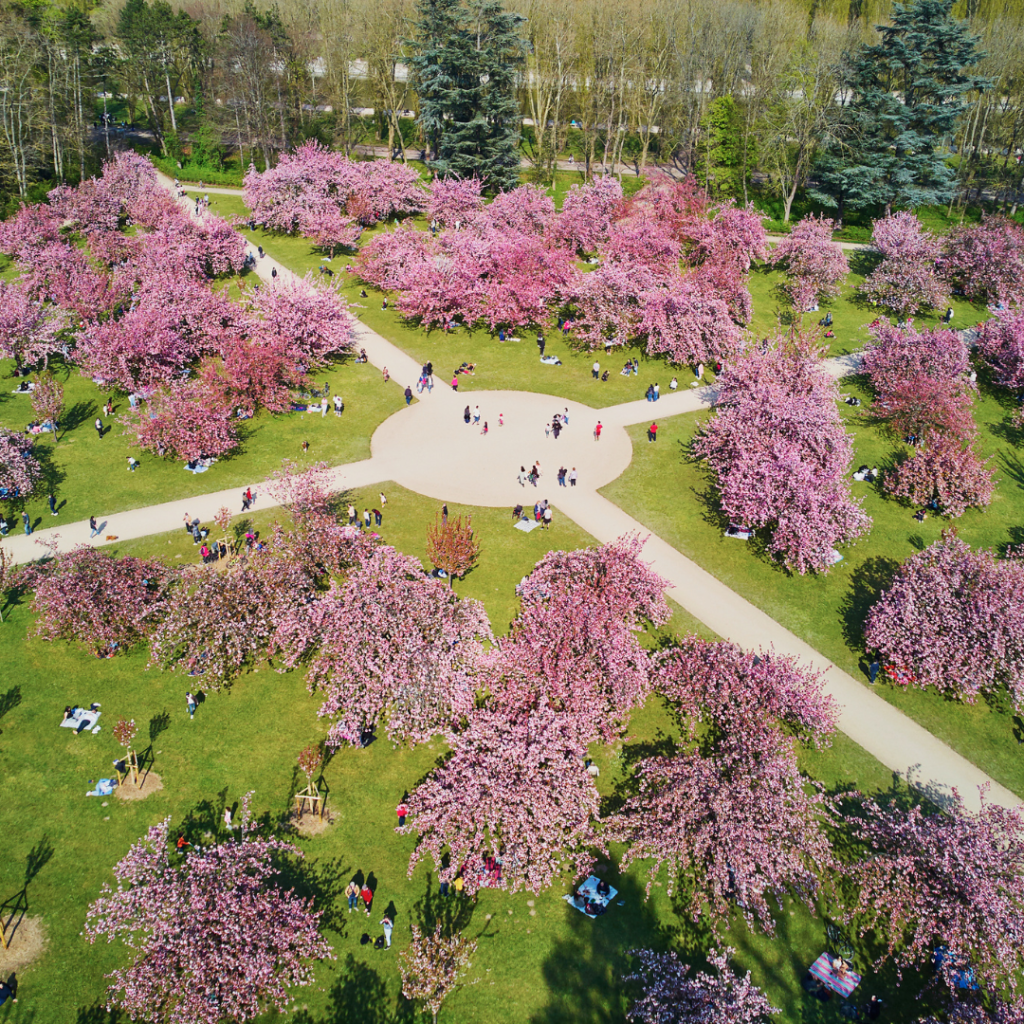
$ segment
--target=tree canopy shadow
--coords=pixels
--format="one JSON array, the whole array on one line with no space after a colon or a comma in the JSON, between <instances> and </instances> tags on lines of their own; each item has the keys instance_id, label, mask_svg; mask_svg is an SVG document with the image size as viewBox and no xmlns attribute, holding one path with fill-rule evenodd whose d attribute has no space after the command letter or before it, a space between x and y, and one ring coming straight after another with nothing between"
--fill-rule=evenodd
<instances>
[{"instance_id":1,"label":"tree canopy shadow","mask_svg":"<svg viewBox=\"0 0 1024 1024\"><path fill-rule=\"evenodd\" d=\"M465 930L471 924L476 905L475 901L464 895L457 895L451 888L447 896L442 895L439 887L435 889L433 874L428 879L424 895L413 905L412 915L417 926L422 932L432 933L440 923L444 935L449 936Z\"/></svg>"},{"instance_id":2,"label":"tree canopy shadow","mask_svg":"<svg viewBox=\"0 0 1024 1024\"><path fill-rule=\"evenodd\" d=\"M292 1018L297 1024L407 1024L422 1017L411 1003L400 997L396 1006L394 994L376 969L348 953L337 971L337 979L330 988L328 1008L324 1014L315 1017L307 1010L296 1012Z\"/></svg>"},{"instance_id":3,"label":"tree canopy shadow","mask_svg":"<svg viewBox=\"0 0 1024 1024\"><path fill-rule=\"evenodd\" d=\"M862 649L864 642L864 626L870 608L879 600L884 589L891 585L894 575L900 565L898 560L885 556L871 556L850 573L850 587L840 603L840 614L844 640L852 649Z\"/></svg>"},{"instance_id":4,"label":"tree canopy shadow","mask_svg":"<svg viewBox=\"0 0 1024 1024\"><path fill-rule=\"evenodd\" d=\"M621 876L613 865L596 873L619 891L605 915L592 920L567 904L562 904L568 925L568 936L555 942L541 969L549 995L548 1004L530 1018L531 1024L621 1024L629 1001L629 987L622 979L630 970L629 950L636 948L665 949L668 937L645 898L644 890L631 875Z\"/></svg>"}]
</instances>

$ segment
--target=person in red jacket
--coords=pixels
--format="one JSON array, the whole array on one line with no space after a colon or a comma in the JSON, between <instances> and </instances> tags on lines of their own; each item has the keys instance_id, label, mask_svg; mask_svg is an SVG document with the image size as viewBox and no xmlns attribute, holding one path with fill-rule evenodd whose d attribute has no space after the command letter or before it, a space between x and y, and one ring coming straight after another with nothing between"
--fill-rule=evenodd
<instances>
[{"instance_id":1,"label":"person in red jacket","mask_svg":"<svg viewBox=\"0 0 1024 1024\"><path fill-rule=\"evenodd\" d=\"M373 897L373 893L364 881L360 894L365 906L367 916L370 916Z\"/></svg>"},{"instance_id":2,"label":"person in red jacket","mask_svg":"<svg viewBox=\"0 0 1024 1024\"><path fill-rule=\"evenodd\" d=\"M657 435L658 426L656 422L652 422L652 423L648 429L648 439L650 443L656 441Z\"/></svg>"},{"instance_id":3,"label":"person in red jacket","mask_svg":"<svg viewBox=\"0 0 1024 1024\"><path fill-rule=\"evenodd\" d=\"M409 812L406 803L403 801L399 803L396 809L396 813L398 818L398 822L399 826L404 826L406 817Z\"/></svg>"}]
</instances>

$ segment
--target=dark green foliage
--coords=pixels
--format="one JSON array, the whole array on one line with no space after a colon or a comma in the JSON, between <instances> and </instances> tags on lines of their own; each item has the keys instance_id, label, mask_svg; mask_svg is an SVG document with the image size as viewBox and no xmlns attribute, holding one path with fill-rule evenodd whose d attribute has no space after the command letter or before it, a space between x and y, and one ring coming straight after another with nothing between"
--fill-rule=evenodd
<instances>
[{"instance_id":1,"label":"dark green foliage","mask_svg":"<svg viewBox=\"0 0 1024 1024\"><path fill-rule=\"evenodd\" d=\"M700 134L697 146L698 159L697 163L698 173L710 193L725 196L736 196L741 191L744 174L744 155L742 115L732 95L724 95L712 101L700 123ZM755 155L751 151L747 156L747 171L752 169Z\"/></svg>"},{"instance_id":2,"label":"dark green foliage","mask_svg":"<svg viewBox=\"0 0 1024 1024\"><path fill-rule=\"evenodd\" d=\"M853 208L876 206L908 208L948 202L955 191L955 171L946 163L947 149L969 92L991 88L991 81L972 72L982 55L977 48L977 37L951 15L952 0L918 0L909 6L894 5L891 26L879 26L881 40L877 45L863 47L853 62L848 83L856 98L848 111L853 135L843 156L833 152L824 159L816 175L819 184L812 197L833 206Z\"/></svg>"},{"instance_id":3,"label":"dark green foliage","mask_svg":"<svg viewBox=\"0 0 1024 1024\"><path fill-rule=\"evenodd\" d=\"M509 189L518 184L520 112L515 90L516 77L523 64L524 43L519 34L522 17L505 12L497 0L473 0L465 7L456 0L422 0L418 5L416 50L411 60L420 99L420 121L432 155L431 167L441 175L482 178L490 190Z\"/></svg>"}]
</instances>

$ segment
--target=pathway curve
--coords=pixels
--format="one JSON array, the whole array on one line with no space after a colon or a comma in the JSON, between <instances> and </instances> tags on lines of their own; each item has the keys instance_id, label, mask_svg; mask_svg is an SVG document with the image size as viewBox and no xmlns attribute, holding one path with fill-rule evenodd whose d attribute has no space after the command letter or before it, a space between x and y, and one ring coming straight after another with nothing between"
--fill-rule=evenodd
<instances>
[{"instance_id":1,"label":"pathway curve","mask_svg":"<svg viewBox=\"0 0 1024 1024\"><path fill-rule=\"evenodd\" d=\"M841 706L840 729L880 761L940 802L956 787L969 807L978 807L978 786L990 784L989 799L1010 807L1020 799L753 605L598 493L597 489L620 475L631 461L632 445L624 427L652 416L691 411L713 400L713 388L700 388L668 396L657 404L631 403L599 410L546 395L509 391L475 391L459 395L440 385L423 400L392 415L373 434L370 459L332 469L335 488L361 488L387 479L440 500L502 507L547 496L558 510L603 543L634 531L647 539L645 556L668 583L667 593L714 632L747 648L770 647L810 662L825 673L827 688ZM220 507L238 508L240 488L120 513L102 526L98 544L109 535L125 540L180 528L185 512L209 523ZM40 556L35 539L50 540L62 551L88 540L88 523L77 523L39 532L35 537L11 536L4 544L19 563ZM365 327L360 335L372 362L385 361L400 384L419 375L419 365L390 343ZM536 461L541 462L541 484L536 489L518 483L518 468ZM578 468L579 486L558 488L555 476L560 465ZM568 426L556 440L546 429L554 413L568 411ZM270 281L273 266L281 277L292 274L268 257L258 263L260 276ZM464 424L465 403L480 407L480 424ZM835 359L831 370L839 377L845 364ZM256 509L273 504L260 493ZM599 420L604 428L598 441L593 430ZM846 369L857 361L847 356Z\"/></svg>"}]
</instances>

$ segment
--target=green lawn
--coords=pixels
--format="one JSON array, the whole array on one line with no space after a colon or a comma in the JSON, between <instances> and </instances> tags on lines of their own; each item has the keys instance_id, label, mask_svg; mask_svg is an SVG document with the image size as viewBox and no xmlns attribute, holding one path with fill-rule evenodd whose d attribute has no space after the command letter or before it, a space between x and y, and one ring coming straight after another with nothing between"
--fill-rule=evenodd
<instances>
[{"instance_id":1,"label":"green lawn","mask_svg":"<svg viewBox=\"0 0 1024 1024\"><path fill-rule=\"evenodd\" d=\"M94 514L107 516L124 510L255 483L280 466L283 458L341 464L370 457L370 437L379 423L404 406L402 391L395 383L382 384L379 370L347 359L316 375L317 383L328 382L346 401L343 416L296 413L273 415L263 412L242 424L242 447L220 460L203 475L187 474L181 462L142 452L123 429L128 400L116 397L114 417L104 420L107 429L101 440L93 425L108 395L75 369L56 371L64 378L66 411L59 440L55 443L52 434L39 435L33 448L46 476L26 506L36 526L77 521ZM0 425L21 432L32 418L30 397L12 394L13 383L0 392ZM59 517L54 521L46 506L46 494L52 489L58 501ZM10 383L11 361L0 363L0 379ZM127 455L134 455L142 464L134 474L127 471ZM311 444L305 456L300 446L305 439Z\"/></svg>"},{"instance_id":2,"label":"green lawn","mask_svg":"<svg viewBox=\"0 0 1024 1024\"><path fill-rule=\"evenodd\" d=\"M221 693L209 694L191 722L183 704L189 678L147 668L142 650L101 661L76 647L34 639L29 601L23 597L7 610L0 632L0 693L6 713L0 723L0 769L5 780L4 829L6 855L0 862L0 901L24 892L29 914L43 917L48 943L43 957L22 973L21 1002L8 1019L56 1024L115 1024L102 1009L103 974L124 960L119 946L88 945L81 936L85 909L132 842L166 815L196 843L220 829L223 810L253 789L255 811L279 823L297 787L295 758L303 746L324 736L325 726L299 672L279 673L264 665ZM646 901L642 868L619 877L616 851L600 870L621 891L622 906L595 922L569 909L560 898L569 881L537 896L484 892L476 903L438 905L435 880L424 866L409 879L405 871L414 840L395 835L393 807L444 752L439 741L413 750L395 748L384 737L366 749L341 751L325 768L333 826L319 837L297 840L307 857L289 881L317 898L337 960L318 967L316 987L300 993L298 1020L313 1024L412 1020L400 996L395 952L407 943L410 923L429 921L440 912L456 918L480 946L466 985L444 1007L443 1022L620 1022L629 992L620 979L628 968L627 950L637 946L672 947L699 959L709 939L658 883ZM786 904L775 939L750 934L736 921L727 940L739 949L738 963L766 987L787 1022L838 1021L837 1001L824 1008L804 996L798 983L807 965L825 948L823 919ZM484 601L499 632L515 610L514 584L551 545L573 547L590 539L570 525L527 535L513 531L500 510L452 508L452 514L471 510L482 545L480 564L457 588ZM118 717L134 717L164 788L141 803L85 796L92 780L107 774L119 750L110 732ZM654 699L636 714L624 742L593 749L602 795L613 798L625 767L650 743L662 741L674 726ZM834 791L856 785L870 792L890 790L890 773L841 736L832 750L804 755L807 768ZM384 537L412 554L421 556L434 503L389 484ZM373 919L346 914L342 890L353 873L373 873L378 885ZM95 701L103 703L100 734L76 736L57 727L65 703ZM182 532L114 546L115 553L192 557L191 543ZM378 953L358 941L390 909L396 922L395 951ZM917 987L896 988L887 974L866 981L863 997L876 990L903 1007ZM253 525L265 530L280 510L255 511ZM41 865L25 887L28 858Z\"/></svg>"},{"instance_id":3,"label":"green lawn","mask_svg":"<svg viewBox=\"0 0 1024 1024\"><path fill-rule=\"evenodd\" d=\"M852 270L843 283L838 298L821 303L819 312L803 314L802 323L805 328L817 328L818 322L831 310L833 318L834 339L822 339L828 346L828 355L842 355L861 350L870 340L868 326L879 314L879 310L857 291L877 261L871 255L847 251ZM779 289L786 279L785 273L762 264L754 267L749 276L749 284L754 310L749 328L755 338L770 336L781 328L788 329L794 320L794 312L786 295ZM952 327L961 329L987 319L990 315L984 304L974 304L961 299L952 299L951 303L955 311ZM913 321L918 329L940 326L945 309L916 316Z\"/></svg>"},{"instance_id":4,"label":"green lawn","mask_svg":"<svg viewBox=\"0 0 1024 1024\"><path fill-rule=\"evenodd\" d=\"M657 445L647 444L643 426L631 428L635 455L627 472L602 492L671 544L866 684L862 629L865 614L900 562L938 538L947 521L934 516L919 524L912 519L912 510L886 497L876 485L853 484L874 524L869 536L843 551L846 559L826 575L793 576L772 563L756 544L744 545L723 537L724 522L709 492L709 479L701 467L686 460L684 449L706 412L662 420ZM1011 790L1024 796L1024 765L1013 733L1012 712L998 704L961 705L932 692L878 684L879 693ZM955 522L961 538L976 547L1000 547L1021 541L1024 512L1024 466L1018 449L1003 426L1007 397L983 388L975 410L981 433L981 448L997 470L998 484L993 502L986 510L972 510ZM858 410L841 407L855 442L854 464L887 466L894 448L880 428L865 423ZM860 379L844 382L844 392L861 394L866 409L869 397Z\"/></svg>"}]
</instances>

